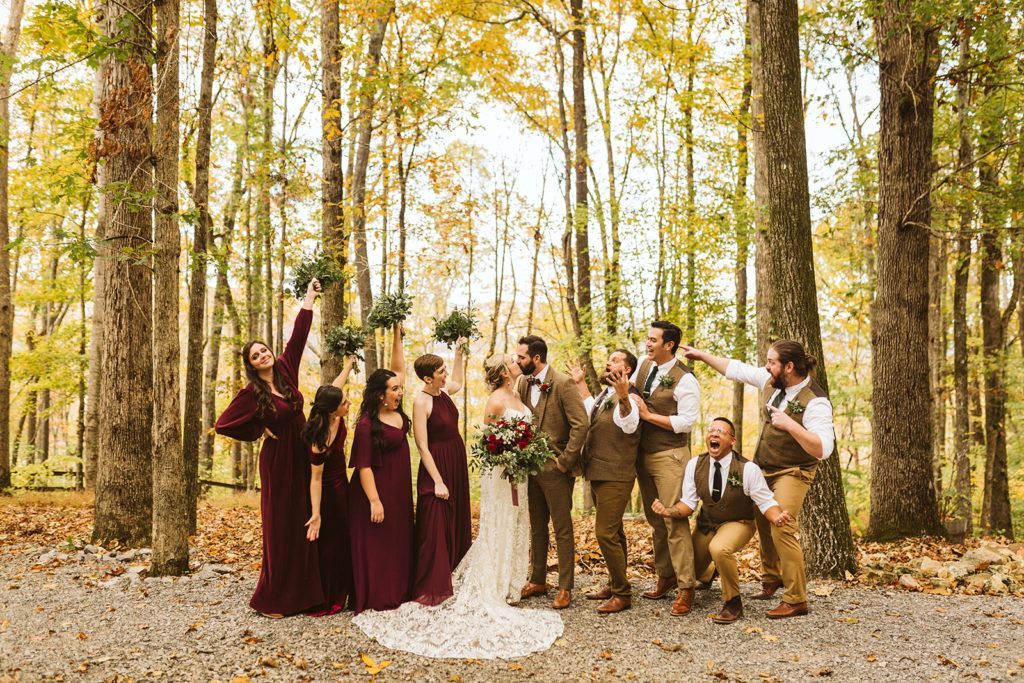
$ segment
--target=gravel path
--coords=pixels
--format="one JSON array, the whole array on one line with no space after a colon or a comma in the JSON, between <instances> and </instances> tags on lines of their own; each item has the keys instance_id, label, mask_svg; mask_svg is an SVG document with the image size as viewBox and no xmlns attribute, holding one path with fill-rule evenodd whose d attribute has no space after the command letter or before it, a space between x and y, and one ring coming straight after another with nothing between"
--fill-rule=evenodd
<instances>
[{"instance_id":1,"label":"gravel path","mask_svg":"<svg viewBox=\"0 0 1024 683\"><path fill-rule=\"evenodd\" d=\"M715 625L706 616L719 608L718 588L698 595L694 613L683 618L668 615L669 599L653 602L637 597L631 611L599 618L582 593L596 578L579 573L573 605L562 613L566 633L549 651L517 660L435 660L384 649L351 625L350 613L315 619L303 616L274 620L259 617L246 606L257 574L204 571L209 580L128 580L131 564L107 559L55 559L41 566L38 546L10 546L0 557L0 681L165 679L227 682L247 677L275 680L337 680L369 678L373 665L391 662L376 675L381 680L491 681L530 678L546 681L580 679L656 681L710 679L757 681L832 677L836 680L1003 678L1024 675L1024 600L1014 597L929 595L884 589L847 588L840 584L812 583L811 612L807 617L772 622L762 615L771 604L746 600L747 617L733 625ZM130 567L119 579L104 578L109 571ZM635 595L652 584L648 579L634 582ZM547 603L535 597L526 606L541 607ZM747 582L743 593L754 593L758 586Z\"/></svg>"}]
</instances>

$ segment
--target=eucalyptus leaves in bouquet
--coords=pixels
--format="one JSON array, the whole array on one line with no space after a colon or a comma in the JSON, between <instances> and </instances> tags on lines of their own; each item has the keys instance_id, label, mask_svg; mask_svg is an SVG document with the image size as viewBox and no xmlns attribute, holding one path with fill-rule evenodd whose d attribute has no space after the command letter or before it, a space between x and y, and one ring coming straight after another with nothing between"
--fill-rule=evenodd
<instances>
[{"instance_id":1,"label":"eucalyptus leaves in bouquet","mask_svg":"<svg viewBox=\"0 0 1024 683\"><path fill-rule=\"evenodd\" d=\"M324 291L333 284L344 281L344 273L334 258L326 254L319 253L302 261L295 266L292 271L292 292L296 299L303 299L310 281L316 278L320 283Z\"/></svg>"},{"instance_id":2,"label":"eucalyptus leaves in bouquet","mask_svg":"<svg viewBox=\"0 0 1024 683\"><path fill-rule=\"evenodd\" d=\"M404 292L404 289L392 294L383 294L376 299L366 321L367 330L382 329L387 330L404 321L412 311L413 303L412 297Z\"/></svg>"},{"instance_id":3,"label":"eucalyptus leaves in bouquet","mask_svg":"<svg viewBox=\"0 0 1024 683\"><path fill-rule=\"evenodd\" d=\"M356 356L359 360L363 359L361 353L367 342L367 334L361 326L355 325L338 325L329 329L326 336L325 348L328 353L341 361L350 356Z\"/></svg>"},{"instance_id":4,"label":"eucalyptus leaves in bouquet","mask_svg":"<svg viewBox=\"0 0 1024 683\"><path fill-rule=\"evenodd\" d=\"M468 340L476 339L481 337L481 333L478 327L474 308L468 307L464 309L455 308L449 315L442 318L432 317L435 325L434 339L452 348L459 338L463 337Z\"/></svg>"}]
</instances>

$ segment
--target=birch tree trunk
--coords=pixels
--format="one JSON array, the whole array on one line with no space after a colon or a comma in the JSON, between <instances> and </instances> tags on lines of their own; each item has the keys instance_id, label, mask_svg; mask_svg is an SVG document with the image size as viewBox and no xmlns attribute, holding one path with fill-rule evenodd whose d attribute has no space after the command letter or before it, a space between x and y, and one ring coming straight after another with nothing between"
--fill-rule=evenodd
<instances>
[{"instance_id":1,"label":"birch tree trunk","mask_svg":"<svg viewBox=\"0 0 1024 683\"><path fill-rule=\"evenodd\" d=\"M928 325L928 230L930 226L934 84L939 55L935 30L926 26L917 14L922 9L911 0L883 0L874 27L879 57L880 101L878 254L876 298L872 309L872 376L873 380L872 467L868 536L877 540L942 532L932 474L932 408L929 390Z\"/></svg>"}]
</instances>

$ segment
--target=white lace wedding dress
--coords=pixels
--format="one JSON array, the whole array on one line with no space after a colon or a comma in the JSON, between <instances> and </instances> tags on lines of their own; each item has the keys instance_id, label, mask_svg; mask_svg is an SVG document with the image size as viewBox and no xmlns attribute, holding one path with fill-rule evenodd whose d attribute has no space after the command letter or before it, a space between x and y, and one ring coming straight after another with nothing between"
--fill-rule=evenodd
<instances>
[{"instance_id":1,"label":"white lace wedding dress","mask_svg":"<svg viewBox=\"0 0 1024 683\"><path fill-rule=\"evenodd\" d=\"M481 506L479 532L475 541L453 575L454 596L440 605L429 607L410 601L391 611L365 611L353 618L353 623L384 646L425 656L441 658L513 658L548 649L563 632L563 622L553 610L529 609L509 606L519 601L519 594L527 573L529 548L529 518L526 483L517 486L518 505L513 504L511 485L496 472L483 472L481 476ZM524 413L507 409L504 417L522 417Z\"/></svg>"}]
</instances>

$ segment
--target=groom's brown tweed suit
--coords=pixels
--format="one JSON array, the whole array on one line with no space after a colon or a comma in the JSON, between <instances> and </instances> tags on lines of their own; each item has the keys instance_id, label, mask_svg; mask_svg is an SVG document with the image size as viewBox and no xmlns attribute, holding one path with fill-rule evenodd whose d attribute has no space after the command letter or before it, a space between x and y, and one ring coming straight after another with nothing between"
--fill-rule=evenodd
<instances>
[{"instance_id":1,"label":"groom's brown tweed suit","mask_svg":"<svg viewBox=\"0 0 1024 683\"><path fill-rule=\"evenodd\" d=\"M521 400L535 413L535 425L548 435L558 454L558 460L568 472L564 474L559 471L553 459L548 461L543 471L529 478L528 489L531 536L531 569L529 582L542 585L546 583L547 554L549 540L548 523L549 517L555 532L559 572L558 589L570 590L574 587L574 572L575 554L573 525L571 515L573 490L576 476L582 473L581 453L586 437L589 421L581 398L573 380L549 365L545 381L551 387L548 392L541 391L536 405L531 405L530 398L531 391L525 377L520 380L518 392Z\"/></svg>"}]
</instances>

